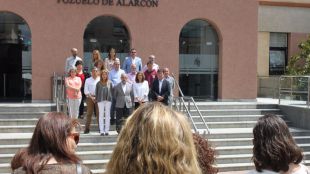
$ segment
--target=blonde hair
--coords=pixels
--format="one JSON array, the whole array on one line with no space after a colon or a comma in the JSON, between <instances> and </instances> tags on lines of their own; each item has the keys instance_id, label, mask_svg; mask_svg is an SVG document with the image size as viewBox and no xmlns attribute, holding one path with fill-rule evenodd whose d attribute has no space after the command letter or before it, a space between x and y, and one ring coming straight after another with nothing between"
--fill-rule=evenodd
<instances>
[{"instance_id":1,"label":"blonde hair","mask_svg":"<svg viewBox=\"0 0 310 174\"><path fill-rule=\"evenodd\" d=\"M101 71L100 76L100 82L104 84L108 84L107 83L109 79L108 80L109 76L108 78L109 72L109 71L105 69ZM103 72L104 73L107 74L107 79L104 81L102 77Z\"/></svg>"},{"instance_id":2,"label":"blonde hair","mask_svg":"<svg viewBox=\"0 0 310 174\"><path fill-rule=\"evenodd\" d=\"M101 56L99 50L93 50L92 55L92 62L97 62L95 61L101 60ZM95 60L94 54L98 55L97 56L97 57Z\"/></svg>"},{"instance_id":3,"label":"blonde hair","mask_svg":"<svg viewBox=\"0 0 310 174\"><path fill-rule=\"evenodd\" d=\"M106 173L109 174L163 174L202 174L197 161L197 156L190 127L184 115L176 112L158 102L141 105L129 118L128 118L119 136L117 144L107 165Z\"/></svg>"}]
</instances>

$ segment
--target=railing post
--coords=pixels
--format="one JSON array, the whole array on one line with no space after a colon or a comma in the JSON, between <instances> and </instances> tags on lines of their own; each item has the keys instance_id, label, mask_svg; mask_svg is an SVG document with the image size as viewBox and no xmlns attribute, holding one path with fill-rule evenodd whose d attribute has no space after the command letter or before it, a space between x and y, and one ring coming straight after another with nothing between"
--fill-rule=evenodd
<instances>
[{"instance_id":1,"label":"railing post","mask_svg":"<svg viewBox=\"0 0 310 174\"><path fill-rule=\"evenodd\" d=\"M279 85L278 94L279 92L278 96L279 100L278 103L280 106L281 94L281 84L282 76L280 76L279 79Z\"/></svg>"},{"instance_id":2,"label":"railing post","mask_svg":"<svg viewBox=\"0 0 310 174\"><path fill-rule=\"evenodd\" d=\"M309 109L310 103L310 77L308 77L308 86L307 91L308 95L308 99L307 104Z\"/></svg>"}]
</instances>

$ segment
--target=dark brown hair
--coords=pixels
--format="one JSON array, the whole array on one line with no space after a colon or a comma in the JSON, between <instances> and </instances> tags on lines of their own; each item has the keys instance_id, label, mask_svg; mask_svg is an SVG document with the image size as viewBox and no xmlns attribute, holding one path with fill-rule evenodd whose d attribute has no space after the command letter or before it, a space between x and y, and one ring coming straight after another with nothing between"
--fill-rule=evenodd
<instances>
[{"instance_id":1,"label":"dark brown hair","mask_svg":"<svg viewBox=\"0 0 310 174\"><path fill-rule=\"evenodd\" d=\"M114 48L110 48L109 51L108 55L108 59L111 60L112 58L110 53L113 49L115 53L113 61L115 59L117 54L115 49Z\"/></svg>"},{"instance_id":2,"label":"dark brown hair","mask_svg":"<svg viewBox=\"0 0 310 174\"><path fill-rule=\"evenodd\" d=\"M29 145L24 153L27 153L26 157L21 158L21 153L18 153L16 157L14 157L11 163L12 165L12 169L18 167L19 163L21 163L21 165L27 174L36 174L42 169L53 156L58 163L77 163L81 160L70 149L67 144L67 138L69 134L73 128L79 125L78 121L76 119L72 119L63 113L59 112L50 112L45 115L39 119L35 129Z\"/></svg>"},{"instance_id":3,"label":"dark brown hair","mask_svg":"<svg viewBox=\"0 0 310 174\"><path fill-rule=\"evenodd\" d=\"M102 59L97 60L94 64L94 66L98 68L99 67L97 67L100 62L102 65L101 69L97 69L100 71L104 70L105 68L106 70L105 63Z\"/></svg>"},{"instance_id":4,"label":"dark brown hair","mask_svg":"<svg viewBox=\"0 0 310 174\"><path fill-rule=\"evenodd\" d=\"M288 127L283 119L275 115L271 114L267 114L266 116L260 117L253 130L254 139L253 140L253 161L255 165L256 170L260 172L264 169L268 169L272 170L276 172L283 171L285 172L289 170L289 164L291 163L298 164L302 161L303 157L301 149L297 146L289 131Z\"/></svg>"},{"instance_id":5,"label":"dark brown hair","mask_svg":"<svg viewBox=\"0 0 310 174\"><path fill-rule=\"evenodd\" d=\"M17 169L23 165L25 157L26 159L27 157L26 158L27 153L27 149L25 148L21 148L23 149L18 150L11 161L11 168L13 172L16 168Z\"/></svg>"},{"instance_id":6,"label":"dark brown hair","mask_svg":"<svg viewBox=\"0 0 310 174\"><path fill-rule=\"evenodd\" d=\"M202 174L214 174L218 172L218 169L213 167L212 165L214 164L215 160L215 150L211 148L211 147L207 140L197 134L193 134L194 143L196 148L197 154L198 157L197 157L200 168L201 168Z\"/></svg>"},{"instance_id":7,"label":"dark brown hair","mask_svg":"<svg viewBox=\"0 0 310 174\"><path fill-rule=\"evenodd\" d=\"M138 75L141 74L142 76L142 82L141 83L143 83L145 79L145 77L144 73L140 71L141 72L137 72L135 80L136 83L140 83L138 78Z\"/></svg>"}]
</instances>

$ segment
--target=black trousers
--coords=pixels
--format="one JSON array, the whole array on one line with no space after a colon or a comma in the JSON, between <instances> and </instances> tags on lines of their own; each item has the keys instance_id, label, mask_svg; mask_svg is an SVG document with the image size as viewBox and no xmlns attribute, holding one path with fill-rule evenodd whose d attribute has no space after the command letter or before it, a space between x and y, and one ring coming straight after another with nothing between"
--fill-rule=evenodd
<instances>
[{"instance_id":1,"label":"black trousers","mask_svg":"<svg viewBox=\"0 0 310 174\"><path fill-rule=\"evenodd\" d=\"M83 115L84 113L84 103L86 99L86 97L84 93L84 88L81 88L82 98L79 108L79 115Z\"/></svg>"},{"instance_id":2,"label":"black trousers","mask_svg":"<svg viewBox=\"0 0 310 174\"><path fill-rule=\"evenodd\" d=\"M122 128L122 126L128 117L131 113L131 108L127 108L126 105L122 108L116 108L116 130L119 134Z\"/></svg>"}]
</instances>

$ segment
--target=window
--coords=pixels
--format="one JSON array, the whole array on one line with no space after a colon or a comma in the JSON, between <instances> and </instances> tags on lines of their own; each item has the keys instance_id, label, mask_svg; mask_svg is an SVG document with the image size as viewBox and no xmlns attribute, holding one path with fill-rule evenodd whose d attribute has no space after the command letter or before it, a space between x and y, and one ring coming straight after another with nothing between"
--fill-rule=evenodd
<instances>
[{"instance_id":1,"label":"window","mask_svg":"<svg viewBox=\"0 0 310 174\"><path fill-rule=\"evenodd\" d=\"M288 52L287 44L288 46L287 39L287 33L270 33L270 39L269 58L269 75L282 75L285 73L285 69L287 64L287 50Z\"/></svg>"},{"instance_id":2,"label":"window","mask_svg":"<svg viewBox=\"0 0 310 174\"><path fill-rule=\"evenodd\" d=\"M218 67L219 45L218 36L216 30L206 20L195 19L187 23L182 29L180 34L179 43L179 60L180 74L179 78L180 86L183 91L184 95L193 96L197 99L209 100L213 100L217 99L218 81Z\"/></svg>"}]
</instances>

